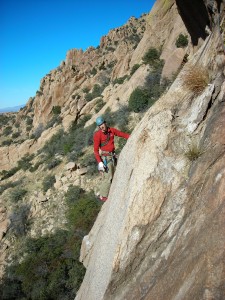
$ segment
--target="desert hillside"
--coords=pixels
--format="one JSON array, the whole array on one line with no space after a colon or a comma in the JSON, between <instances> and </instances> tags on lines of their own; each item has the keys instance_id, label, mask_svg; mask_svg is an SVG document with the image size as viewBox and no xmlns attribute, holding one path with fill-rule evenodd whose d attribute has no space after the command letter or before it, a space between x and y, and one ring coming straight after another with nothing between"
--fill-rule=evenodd
<instances>
[{"instance_id":1,"label":"desert hillside","mask_svg":"<svg viewBox=\"0 0 225 300\"><path fill-rule=\"evenodd\" d=\"M39 90L18 113L5 113L0 115L1 130L0 141L0 267L2 299L81 299L86 300L117 299L221 299L225 296L224 279L224 183L225 166L224 151L225 50L224 45L224 1L201 1L191 3L185 0L157 0L151 11L137 18L131 17L123 26L113 29L101 39L100 45L95 48L91 46L85 51L78 49L68 49L65 58L59 66L41 79ZM132 135L128 140L116 139L118 163L108 199L104 204L98 200L98 185L101 180L93 153L93 134L96 130L95 119L102 114L110 125Z\"/></svg>"}]
</instances>

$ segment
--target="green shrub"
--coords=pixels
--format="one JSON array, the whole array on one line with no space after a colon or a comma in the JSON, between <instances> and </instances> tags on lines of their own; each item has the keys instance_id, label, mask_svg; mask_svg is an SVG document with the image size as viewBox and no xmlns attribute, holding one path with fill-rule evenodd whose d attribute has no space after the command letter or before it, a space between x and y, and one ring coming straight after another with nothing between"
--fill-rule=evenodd
<instances>
[{"instance_id":1,"label":"green shrub","mask_svg":"<svg viewBox=\"0 0 225 300\"><path fill-rule=\"evenodd\" d=\"M95 106L95 113L99 112L101 109L105 104L105 103L102 98L100 99L98 99Z\"/></svg>"},{"instance_id":2,"label":"green shrub","mask_svg":"<svg viewBox=\"0 0 225 300\"><path fill-rule=\"evenodd\" d=\"M31 117L27 116L26 123L28 125L32 125L33 123L33 119Z\"/></svg>"},{"instance_id":3,"label":"green shrub","mask_svg":"<svg viewBox=\"0 0 225 300\"><path fill-rule=\"evenodd\" d=\"M2 127L8 123L10 119L10 117L4 114L0 114L0 127Z\"/></svg>"},{"instance_id":4,"label":"green shrub","mask_svg":"<svg viewBox=\"0 0 225 300\"><path fill-rule=\"evenodd\" d=\"M131 94L129 98L128 105L129 109L137 113L142 111L146 109L148 106L149 95L147 91L143 89L139 88L136 88Z\"/></svg>"},{"instance_id":5,"label":"green shrub","mask_svg":"<svg viewBox=\"0 0 225 300\"><path fill-rule=\"evenodd\" d=\"M33 134L34 138L37 140L41 135L44 130L44 126L41 122L35 130Z\"/></svg>"},{"instance_id":6,"label":"green shrub","mask_svg":"<svg viewBox=\"0 0 225 300\"><path fill-rule=\"evenodd\" d=\"M101 94L104 89L105 88L99 85L100 84L95 84L92 91L92 95L93 99L101 96Z\"/></svg>"},{"instance_id":7,"label":"green shrub","mask_svg":"<svg viewBox=\"0 0 225 300\"><path fill-rule=\"evenodd\" d=\"M9 218L10 220L10 228L14 235L15 235L18 237L25 235L28 229L28 218L30 210L30 206L26 204L15 208L14 209Z\"/></svg>"},{"instance_id":8,"label":"green shrub","mask_svg":"<svg viewBox=\"0 0 225 300\"><path fill-rule=\"evenodd\" d=\"M93 88L91 93L87 93L85 97L86 101L88 101L88 102L95 98L100 97L102 92L104 88L99 85L100 84L95 84Z\"/></svg>"},{"instance_id":9,"label":"green shrub","mask_svg":"<svg viewBox=\"0 0 225 300\"><path fill-rule=\"evenodd\" d=\"M10 135L12 132L12 126L6 126L8 127L4 128L3 133L3 135Z\"/></svg>"},{"instance_id":10,"label":"green shrub","mask_svg":"<svg viewBox=\"0 0 225 300\"><path fill-rule=\"evenodd\" d=\"M54 184L56 181L55 176L53 175L47 175L44 179L42 183L42 188L43 192L47 192L48 190L48 189L52 188Z\"/></svg>"},{"instance_id":11,"label":"green shrub","mask_svg":"<svg viewBox=\"0 0 225 300\"><path fill-rule=\"evenodd\" d=\"M43 92L38 90L36 92L36 96L42 96L43 94Z\"/></svg>"},{"instance_id":12,"label":"green shrub","mask_svg":"<svg viewBox=\"0 0 225 300\"><path fill-rule=\"evenodd\" d=\"M75 228L80 231L83 236L85 236L90 230L93 224L100 209L101 204L96 200L93 192L88 192L90 193L81 194L79 200L74 203L74 205L72 205L68 211L68 224L70 227Z\"/></svg>"},{"instance_id":13,"label":"green shrub","mask_svg":"<svg viewBox=\"0 0 225 300\"><path fill-rule=\"evenodd\" d=\"M159 51L155 48L150 48L145 54L143 58L142 59L144 63L145 64L154 65L156 61L158 61L160 59L160 55Z\"/></svg>"},{"instance_id":14,"label":"green shrub","mask_svg":"<svg viewBox=\"0 0 225 300\"><path fill-rule=\"evenodd\" d=\"M85 99L87 102L91 102L89 101L93 100L93 96L92 93L88 93L85 95Z\"/></svg>"},{"instance_id":15,"label":"green shrub","mask_svg":"<svg viewBox=\"0 0 225 300\"><path fill-rule=\"evenodd\" d=\"M7 171L6 170L2 170L1 173L2 178L1 179L3 180L8 178L14 175L19 169L18 167L15 167Z\"/></svg>"},{"instance_id":16,"label":"green shrub","mask_svg":"<svg viewBox=\"0 0 225 300\"><path fill-rule=\"evenodd\" d=\"M59 115L61 112L61 106L53 106L52 111L53 115Z\"/></svg>"},{"instance_id":17,"label":"green shrub","mask_svg":"<svg viewBox=\"0 0 225 300\"><path fill-rule=\"evenodd\" d=\"M117 78L113 81L113 85L118 84L123 84L123 82L124 82L127 77L128 79L128 75L125 75L125 76L118 78Z\"/></svg>"},{"instance_id":18,"label":"green shrub","mask_svg":"<svg viewBox=\"0 0 225 300\"><path fill-rule=\"evenodd\" d=\"M47 129L53 127L55 125L57 125L61 123L62 121L61 117L59 115L55 114L48 122L45 127L45 129Z\"/></svg>"},{"instance_id":19,"label":"green shrub","mask_svg":"<svg viewBox=\"0 0 225 300\"><path fill-rule=\"evenodd\" d=\"M133 43L135 43L136 47L140 41L140 38L138 34L132 33L134 34L132 34L126 38Z\"/></svg>"},{"instance_id":20,"label":"green shrub","mask_svg":"<svg viewBox=\"0 0 225 300\"><path fill-rule=\"evenodd\" d=\"M30 132L32 130L32 126L27 126L26 129L27 132Z\"/></svg>"},{"instance_id":21,"label":"green shrub","mask_svg":"<svg viewBox=\"0 0 225 300\"><path fill-rule=\"evenodd\" d=\"M127 126L129 122L129 118L130 112L129 107L126 105L121 105L119 109L112 114L112 117L115 123L116 127L120 130L125 132L129 132L129 130Z\"/></svg>"},{"instance_id":22,"label":"green shrub","mask_svg":"<svg viewBox=\"0 0 225 300\"><path fill-rule=\"evenodd\" d=\"M110 46L109 46L105 48L108 52L109 51L113 52L115 49L114 47Z\"/></svg>"},{"instance_id":23,"label":"green shrub","mask_svg":"<svg viewBox=\"0 0 225 300\"><path fill-rule=\"evenodd\" d=\"M1 287L3 299L22 299L45 300L51 299L58 300L64 299L67 300L74 299L83 279L85 273L85 269L79 261L81 242L84 235L89 231L93 224L101 207L101 203L95 199L93 192L88 193L77 187L69 189L67 194L68 212L68 225L67 230L59 230L53 235L39 237L39 239L27 238L24 249L20 249L21 254L25 254L22 260L21 255L17 255L17 259L14 259L12 264L6 268ZM23 226L19 226L21 234L27 225ZM21 222L21 224L27 224L26 217L24 219L26 222Z\"/></svg>"},{"instance_id":24,"label":"green shrub","mask_svg":"<svg viewBox=\"0 0 225 300\"><path fill-rule=\"evenodd\" d=\"M57 154L63 155L69 157L72 155L73 159L77 158L81 155L84 148L92 144L92 139L95 126L94 124L84 128L85 123L90 119L90 115L86 115L81 119L80 119L71 126L69 132L64 132L63 130L59 130L45 145L42 149L37 152L41 152L45 153L47 160L53 157Z\"/></svg>"},{"instance_id":25,"label":"green shrub","mask_svg":"<svg viewBox=\"0 0 225 300\"><path fill-rule=\"evenodd\" d=\"M80 248L81 244L81 238L77 237L75 233L61 230L56 232L54 235L41 237L37 239L27 239L24 251L27 254L21 262L13 263L6 271L4 279L3 278L4 283L2 287L3 299L21 299L44 300L52 299L57 300L65 299L66 300L74 299L85 274L85 269L79 261Z\"/></svg>"},{"instance_id":26,"label":"green shrub","mask_svg":"<svg viewBox=\"0 0 225 300\"><path fill-rule=\"evenodd\" d=\"M12 190L10 193L9 198L11 202L16 203L21 200L22 200L25 195L26 195L27 192L28 191L20 187L18 187L13 189Z\"/></svg>"},{"instance_id":27,"label":"green shrub","mask_svg":"<svg viewBox=\"0 0 225 300\"><path fill-rule=\"evenodd\" d=\"M65 155L71 152L73 148L73 143L71 142L69 143L65 143L63 146L63 154Z\"/></svg>"},{"instance_id":28,"label":"green shrub","mask_svg":"<svg viewBox=\"0 0 225 300\"><path fill-rule=\"evenodd\" d=\"M68 205L74 205L75 202L78 201L81 196L85 192L81 187L77 186L70 185L67 192L65 194L65 199Z\"/></svg>"},{"instance_id":29,"label":"green shrub","mask_svg":"<svg viewBox=\"0 0 225 300\"><path fill-rule=\"evenodd\" d=\"M187 35L180 34L176 41L176 43L175 43L177 48L183 48L187 46L188 44L188 39Z\"/></svg>"},{"instance_id":30,"label":"green shrub","mask_svg":"<svg viewBox=\"0 0 225 300\"><path fill-rule=\"evenodd\" d=\"M82 118L79 119L75 125L75 129L74 127L75 130L79 128L79 129L83 129L84 126L87 121L91 119L89 118L93 117L89 114L84 115Z\"/></svg>"},{"instance_id":31,"label":"green shrub","mask_svg":"<svg viewBox=\"0 0 225 300\"><path fill-rule=\"evenodd\" d=\"M6 139L8 140L4 140L2 143L2 146L8 146L12 144L13 142L13 140L11 139Z\"/></svg>"},{"instance_id":32,"label":"green shrub","mask_svg":"<svg viewBox=\"0 0 225 300\"><path fill-rule=\"evenodd\" d=\"M111 69L116 65L117 61L115 60L113 61L111 61L107 66L108 69Z\"/></svg>"},{"instance_id":33,"label":"green shrub","mask_svg":"<svg viewBox=\"0 0 225 300\"><path fill-rule=\"evenodd\" d=\"M19 160L17 164L19 169L25 170L24 171L29 169L32 165L32 163L30 161L34 158L34 154L30 155L27 154L27 155L23 157Z\"/></svg>"},{"instance_id":34,"label":"green shrub","mask_svg":"<svg viewBox=\"0 0 225 300\"><path fill-rule=\"evenodd\" d=\"M38 153L43 152L46 154L46 158L47 160L52 158L56 154L64 154L63 149L63 147L65 143L65 135L63 130L61 128L56 134L52 136L50 140L46 142L46 143L42 149L38 151Z\"/></svg>"},{"instance_id":35,"label":"green shrub","mask_svg":"<svg viewBox=\"0 0 225 300\"><path fill-rule=\"evenodd\" d=\"M97 71L95 67L90 71L91 76L92 74L93 76L97 74Z\"/></svg>"},{"instance_id":36,"label":"green shrub","mask_svg":"<svg viewBox=\"0 0 225 300\"><path fill-rule=\"evenodd\" d=\"M79 162L80 162L82 166L86 166L88 168L87 177L88 175L93 176L99 174L96 171L96 160L93 154L94 153L88 153L90 154L86 154L83 156L82 154L82 156Z\"/></svg>"},{"instance_id":37,"label":"green shrub","mask_svg":"<svg viewBox=\"0 0 225 300\"><path fill-rule=\"evenodd\" d=\"M96 84L95 84L93 88L92 94L94 95L94 98L101 96L101 94L103 90L103 89L100 85Z\"/></svg>"},{"instance_id":38,"label":"green shrub","mask_svg":"<svg viewBox=\"0 0 225 300\"><path fill-rule=\"evenodd\" d=\"M131 70L130 75L132 76L140 66L140 64L137 64L133 65L133 66Z\"/></svg>"},{"instance_id":39,"label":"green shrub","mask_svg":"<svg viewBox=\"0 0 225 300\"><path fill-rule=\"evenodd\" d=\"M21 184L21 180L20 180L13 182L9 182L5 184L1 185L0 186L0 195L6 190L9 188L12 188L16 186Z\"/></svg>"},{"instance_id":40,"label":"green shrub","mask_svg":"<svg viewBox=\"0 0 225 300\"><path fill-rule=\"evenodd\" d=\"M87 87L84 87L83 90L84 93L87 93L91 90Z\"/></svg>"},{"instance_id":41,"label":"green shrub","mask_svg":"<svg viewBox=\"0 0 225 300\"><path fill-rule=\"evenodd\" d=\"M95 124L93 124L85 128L79 126L79 123L76 128L70 132L70 133L67 137L72 146L71 148L71 152L75 152L77 156L77 157L81 155L82 155L82 151L83 151L85 147L92 145L93 141L93 133L95 128Z\"/></svg>"},{"instance_id":42,"label":"green shrub","mask_svg":"<svg viewBox=\"0 0 225 300\"><path fill-rule=\"evenodd\" d=\"M40 162L35 163L35 165L30 167L29 170L31 172L35 172L39 167L39 166L43 164L43 161L38 161Z\"/></svg>"},{"instance_id":43,"label":"green shrub","mask_svg":"<svg viewBox=\"0 0 225 300\"><path fill-rule=\"evenodd\" d=\"M54 168L59 165L62 161L59 159L55 158L51 160L47 165L47 169L50 170Z\"/></svg>"},{"instance_id":44,"label":"green shrub","mask_svg":"<svg viewBox=\"0 0 225 300\"><path fill-rule=\"evenodd\" d=\"M150 99L155 101L156 100L157 100L165 89L165 85L160 83L161 77L161 68L158 68L148 74L145 81L145 88L147 89L149 96Z\"/></svg>"},{"instance_id":45,"label":"green shrub","mask_svg":"<svg viewBox=\"0 0 225 300\"><path fill-rule=\"evenodd\" d=\"M12 138L16 138L19 137L21 133L20 132L16 132L12 134Z\"/></svg>"},{"instance_id":46,"label":"green shrub","mask_svg":"<svg viewBox=\"0 0 225 300\"><path fill-rule=\"evenodd\" d=\"M107 109L103 115L104 118L109 126L113 127L117 127L120 130L126 132L130 132L127 126L129 122L129 120L130 110L128 106L124 105L122 105L117 111L113 112L112 113L110 108L107 108Z\"/></svg>"}]
</instances>

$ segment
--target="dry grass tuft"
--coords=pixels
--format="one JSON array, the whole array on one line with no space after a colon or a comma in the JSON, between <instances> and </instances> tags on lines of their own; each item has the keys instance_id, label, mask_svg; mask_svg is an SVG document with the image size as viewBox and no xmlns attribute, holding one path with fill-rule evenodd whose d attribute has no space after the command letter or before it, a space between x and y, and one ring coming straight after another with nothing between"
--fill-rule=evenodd
<instances>
[{"instance_id":1,"label":"dry grass tuft","mask_svg":"<svg viewBox=\"0 0 225 300\"><path fill-rule=\"evenodd\" d=\"M193 67L189 67L183 75L182 78L183 82L185 87L191 91L197 94L200 94L205 88L209 83L209 74L207 69L201 66L191 66Z\"/></svg>"},{"instance_id":2,"label":"dry grass tuft","mask_svg":"<svg viewBox=\"0 0 225 300\"><path fill-rule=\"evenodd\" d=\"M198 159L204 152L204 150L197 144L192 142L190 146L189 144L188 150L185 152L185 156L191 161L194 161Z\"/></svg>"}]
</instances>

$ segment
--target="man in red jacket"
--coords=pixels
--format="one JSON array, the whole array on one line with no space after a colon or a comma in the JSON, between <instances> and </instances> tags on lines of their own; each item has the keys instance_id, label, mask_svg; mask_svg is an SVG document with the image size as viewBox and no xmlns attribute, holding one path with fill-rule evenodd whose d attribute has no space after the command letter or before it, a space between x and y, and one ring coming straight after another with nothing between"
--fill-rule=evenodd
<instances>
[{"instance_id":1,"label":"man in red jacket","mask_svg":"<svg viewBox=\"0 0 225 300\"><path fill-rule=\"evenodd\" d=\"M103 117L99 116L96 120L96 124L98 125L99 129L94 135L94 154L96 159L98 163L98 169L102 175L102 180L99 192L100 192L100 201L106 201L107 199L110 187L113 177L115 169L116 163L115 149L114 140L114 136L122 137L128 139L130 135L126 133L120 131L114 128L108 127Z\"/></svg>"}]
</instances>

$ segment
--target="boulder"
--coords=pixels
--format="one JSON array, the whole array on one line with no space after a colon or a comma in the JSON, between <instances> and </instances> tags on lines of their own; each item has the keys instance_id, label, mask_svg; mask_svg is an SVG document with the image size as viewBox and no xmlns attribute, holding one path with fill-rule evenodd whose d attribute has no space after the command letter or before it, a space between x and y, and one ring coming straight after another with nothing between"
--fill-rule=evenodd
<instances>
[{"instance_id":1,"label":"boulder","mask_svg":"<svg viewBox=\"0 0 225 300\"><path fill-rule=\"evenodd\" d=\"M73 171L77 169L77 167L76 163L72 162L70 162L66 164L65 169L71 171Z\"/></svg>"}]
</instances>

